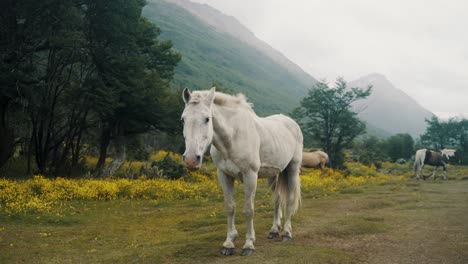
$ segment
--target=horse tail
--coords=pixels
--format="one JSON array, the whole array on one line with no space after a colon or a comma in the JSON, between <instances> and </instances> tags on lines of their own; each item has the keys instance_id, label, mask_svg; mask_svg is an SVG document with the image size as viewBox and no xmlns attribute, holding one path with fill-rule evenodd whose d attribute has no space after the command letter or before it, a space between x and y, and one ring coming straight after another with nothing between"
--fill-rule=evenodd
<instances>
[{"instance_id":1,"label":"horse tail","mask_svg":"<svg viewBox=\"0 0 468 264\"><path fill-rule=\"evenodd\" d=\"M274 201L279 201L280 207L286 210L286 207L288 200L291 200L290 209L293 216L298 210L299 206L301 202L301 194L300 181L299 174L300 164L291 164L282 172L281 172L277 179L275 191L273 195ZM296 173L288 173L297 169L299 171ZM297 166L297 168L290 168L290 166Z\"/></svg>"}]
</instances>

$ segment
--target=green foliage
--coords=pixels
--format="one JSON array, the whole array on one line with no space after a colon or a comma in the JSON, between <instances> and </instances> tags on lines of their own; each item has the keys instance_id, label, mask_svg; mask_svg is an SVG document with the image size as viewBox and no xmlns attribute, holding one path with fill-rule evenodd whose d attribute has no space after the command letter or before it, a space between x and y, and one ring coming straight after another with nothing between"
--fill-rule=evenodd
<instances>
[{"instance_id":1,"label":"green foliage","mask_svg":"<svg viewBox=\"0 0 468 264\"><path fill-rule=\"evenodd\" d=\"M19 0L2 3L0 22L0 60L0 137L10 139L12 127L21 127L23 132L15 134L23 143L22 152L28 154L28 159L36 162L39 172L49 175L69 175L78 164L83 144L93 142L95 135L100 135L100 153L104 161L110 141L155 129L177 133L180 129L178 118L182 104L169 85L181 56L173 50L171 41L159 41L160 30L148 20L141 15L145 0L114 0L92 1L55 0L37 1ZM7 116L17 117L19 112L26 112L26 118L5 122ZM2 140L0 144L1 150L12 144L11 140ZM0 151L0 166L4 154Z\"/></svg>"},{"instance_id":2,"label":"green foliage","mask_svg":"<svg viewBox=\"0 0 468 264\"><path fill-rule=\"evenodd\" d=\"M337 168L342 167L344 163L344 157L343 150L351 145L354 139L359 135L365 132L365 124L357 117L357 113L352 110L351 104L358 100L367 98L371 92L371 86L366 89L354 88L348 88L346 82L340 78L336 80L335 87L329 87L327 83L323 82L319 82L310 89L307 97L303 98L299 107L295 109L292 115L300 124L305 138L313 138L325 152L329 154L332 167Z\"/></svg>"},{"instance_id":3,"label":"green foliage","mask_svg":"<svg viewBox=\"0 0 468 264\"><path fill-rule=\"evenodd\" d=\"M426 119L427 129L425 133L421 136L421 142L429 148L440 149L446 148L445 147L450 144L451 132L451 128L453 124L453 121L445 122L440 120L434 115L430 120Z\"/></svg>"},{"instance_id":4,"label":"green foliage","mask_svg":"<svg viewBox=\"0 0 468 264\"><path fill-rule=\"evenodd\" d=\"M127 141L126 145L128 150L127 152L127 156L129 160L135 160L144 161L149 159L151 154L149 150L145 148L142 137L141 138L139 134L134 136L130 137Z\"/></svg>"},{"instance_id":5,"label":"green foliage","mask_svg":"<svg viewBox=\"0 0 468 264\"><path fill-rule=\"evenodd\" d=\"M169 151L167 154L162 160L158 161L154 161L151 165L151 167L152 167L156 166L161 172L161 174L165 177L169 179L178 179L187 175L188 172L185 165L180 163L170 155Z\"/></svg>"},{"instance_id":6,"label":"green foliage","mask_svg":"<svg viewBox=\"0 0 468 264\"><path fill-rule=\"evenodd\" d=\"M384 145L385 151L388 157L394 162L399 159L402 158L406 160L410 158L415 153L414 145L414 141L410 134L397 134L392 136L385 140Z\"/></svg>"},{"instance_id":7,"label":"green foliage","mask_svg":"<svg viewBox=\"0 0 468 264\"><path fill-rule=\"evenodd\" d=\"M450 119L447 121L440 121L437 117L433 116L430 120L426 120L428 126L426 132L421 137L421 147L437 149L449 148L453 148L457 149L456 157L455 159L461 163L468 164L468 119Z\"/></svg>"},{"instance_id":8,"label":"green foliage","mask_svg":"<svg viewBox=\"0 0 468 264\"><path fill-rule=\"evenodd\" d=\"M386 160L387 156L384 149L384 143L375 136L370 136L365 138L364 138L355 143L353 149L356 156L356 160L367 166L371 166L372 164L378 168L381 167L381 161Z\"/></svg>"}]
</instances>

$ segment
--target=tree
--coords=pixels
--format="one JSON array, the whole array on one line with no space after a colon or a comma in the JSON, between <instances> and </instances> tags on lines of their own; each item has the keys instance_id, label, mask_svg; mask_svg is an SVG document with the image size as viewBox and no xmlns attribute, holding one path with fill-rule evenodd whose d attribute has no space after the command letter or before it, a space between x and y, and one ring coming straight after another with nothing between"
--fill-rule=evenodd
<instances>
[{"instance_id":1,"label":"tree","mask_svg":"<svg viewBox=\"0 0 468 264\"><path fill-rule=\"evenodd\" d=\"M51 0L45 1L23 1L6 1L2 7L2 34L6 35L1 44L2 52L2 59L0 80L2 88L1 94L3 109L10 110L9 115L15 115L12 105L19 105L21 110L26 113L30 122L29 126L19 125L23 120L16 119L12 127L19 127L28 128L26 133L16 135L23 137L23 141L29 136L28 161L31 157L33 152L40 172L45 174L52 173L64 164L63 160L67 158L71 140L75 141L77 134L77 126L81 125L83 111L76 111L81 100L72 96L81 85L83 60L86 56L83 46L83 18L81 14L83 7L79 1L68 0L64 1Z\"/></svg>"},{"instance_id":2,"label":"tree","mask_svg":"<svg viewBox=\"0 0 468 264\"><path fill-rule=\"evenodd\" d=\"M342 78L338 78L335 83L335 87L330 88L326 82L319 82L308 92L308 96L302 99L299 107L295 109L292 115L300 124L305 138L313 138L320 146L323 150L329 154L331 162L331 166L337 168L344 166L344 157L343 150L351 145L354 139L359 135L365 132L365 124L357 117L357 113L352 110L351 104L358 100L367 98L371 92L371 86L365 89L354 87L349 89L346 83Z\"/></svg>"},{"instance_id":3,"label":"tree","mask_svg":"<svg viewBox=\"0 0 468 264\"><path fill-rule=\"evenodd\" d=\"M410 134L397 134L392 136L385 140L384 145L385 152L389 156L392 161L395 161L400 158L409 159L414 153L414 141Z\"/></svg>"},{"instance_id":4,"label":"tree","mask_svg":"<svg viewBox=\"0 0 468 264\"><path fill-rule=\"evenodd\" d=\"M468 163L468 120L464 119L456 119L452 118L447 121L440 121L437 117L433 116L430 120L426 120L428 126L425 133L421 137L421 145L426 148L440 149L447 148L457 148L457 156L461 163Z\"/></svg>"},{"instance_id":5,"label":"tree","mask_svg":"<svg viewBox=\"0 0 468 264\"><path fill-rule=\"evenodd\" d=\"M368 136L361 139L354 144L353 151L357 156L357 160L363 164L369 166L373 164L377 167L380 166L380 161L386 160L388 157L384 150L384 142L376 137L374 136Z\"/></svg>"},{"instance_id":6,"label":"tree","mask_svg":"<svg viewBox=\"0 0 468 264\"><path fill-rule=\"evenodd\" d=\"M448 122L440 121L436 116L432 116L432 118L425 120L428 126L426 131L421 137L421 142L429 148L440 149L444 148L451 143L451 138L453 131L451 128L453 128L453 124L454 120Z\"/></svg>"},{"instance_id":7,"label":"tree","mask_svg":"<svg viewBox=\"0 0 468 264\"><path fill-rule=\"evenodd\" d=\"M173 75L175 67L181 56L173 51L171 41L158 41L159 29L140 15L145 2L141 0L119 0L93 1L89 0L87 12L89 48L95 71L90 81L93 88L92 99L95 103L93 107L99 118L100 134L100 154L96 169L101 170L104 164L110 142L113 140L116 154L112 162L103 171L103 175L109 175L119 168L125 159L125 140L128 135L143 133L150 129L171 130L176 126L174 121L179 119L174 117L178 104L173 104L175 100L167 97L172 95L169 91L169 82Z\"/></svg>"},{"instance_id":8,"label":"tree","mask_svg":"<svg viewBox=\"0 0 468 264\"><path fill-rule=\"evenodd\" d=\"M27 142L28 161L34 158L41 174L49 175L63 175L66 168L69 172L78 163L83 143L100 133L101 156L99 164L103 164L109 144L113 140L118 157L125 158L125 137L146 132L150 130L180 131L178 117L182 104L178 94L171 92L169 83L174 73L174 69L181 56L173 50L171 41L158 41L159 29L141 16L145 0L46 0L42 1L22 0L5 0L0 5L0 166L12 155L16 142Z\"/></svg>"}]
</instances>

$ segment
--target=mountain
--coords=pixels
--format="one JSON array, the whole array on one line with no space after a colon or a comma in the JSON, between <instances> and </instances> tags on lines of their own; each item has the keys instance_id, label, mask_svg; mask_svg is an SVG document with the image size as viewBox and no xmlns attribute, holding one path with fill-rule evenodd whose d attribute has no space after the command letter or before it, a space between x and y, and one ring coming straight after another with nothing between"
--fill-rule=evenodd
<instances>
[{"instance_id":1,"label":"mountain","mask_svg":"<svg viewBox=\"0 0 468 264\"><path fill-rule=\"evenodd\" d=\"M149 0L143 11L144 15L161 29L161 39L171 40L175 49L182 54L182 59L176 69L173 84L176 88L188 87L194 89L209 89L213 82L233 93L243 92L255 106L255 110L260 116L276 113L288 113L298 106L300 101L315 84L316 80L279 52L258 38L235 18L224 14L208 5L191 2L187 0ZM366 107L360 114L360 118L368 123L368 134L384 137L397 133L409 133L413 136L418 136L425 131L426 125L423 119L432 117L432 113L422 107L414 100L402 91L394 87L382 74L371 74L349 83L350 87L365 87L369 84L373 84L373 94L366 100L357 102L354 106L357 110Z\"/></svg>"},{"instance_id":2,"label":"mountain","mask_svg":"<svg viewBox=\"0 0 468 264\"><path fill-rule=\"evenodd\" d=\"M186 86L193 89L209 89L213 82L233 92L242 92L253 102L255 111L261 115L290 112L299 105L300 99L306 95L308 89L312 87L316 80L287 58L264 42L256 38L254 34L233 17L224 15L219 11L205 4L194 3L186 0L149 0L143 11L144 16L157 25L162 30L161 39L171 40L175 49L182 54L182 59L176 69L173 84L178 88Z\"/></svg>"},{"instance_id":3,"label":"mountain","mask_svg":"<svg viewBox=\"0 0 468 264\"><path fill-rule=\"evenodd\" d=\"M360 118L365 121L371 126L388 132L392 134L399 133L410 133L414 138L425 132L426 128L426 124L425 119L433 117L433 113L424 108L412 98L401 90L396 88L386 77L380 74L375 73L360 78L354 81L348 83L349 87L359 87L364 88L371 84L373 84L372 93L367 100L362 100L357 102L353 105L355 109L363 109L359 114Z\"/></svg>"}]
</instances>

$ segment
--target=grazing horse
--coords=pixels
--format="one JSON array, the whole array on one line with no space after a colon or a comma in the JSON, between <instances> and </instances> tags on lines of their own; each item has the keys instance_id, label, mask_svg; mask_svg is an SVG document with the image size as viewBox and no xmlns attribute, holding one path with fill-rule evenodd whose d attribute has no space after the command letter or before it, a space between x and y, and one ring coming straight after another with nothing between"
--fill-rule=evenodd
<instances>
[{"instance_id":1,"label":"grazing horse","mask_svg":"<svg viewBox=\"0 0 468 264\"><path fill-rule=\"evenodd\" d=\"M325 152L321 151L315 151L313 152L303 152L302 166L308 168L319 168L323 171L325 167L325 165L329 163L329 158L327 154Z\"/></svg>"},{"instance_id":2,"label":"grazing horse","mask_svg":"<svg viewBox=\"0 0 468 264\"><path fill-rule=\"evenodd\" d=\"M245 256L252 254L255 250L254 243L256 238L253 224L254 208L254 201L258 178L267 178L273 194L274 204L274 214L273 225L270 230L269 238L279 237L281 226L282 209L285 209L285 221L282 234L283 242L292 239L291 217L298 209L301 198L299 172L302 159L303 139L301 130L297 123L287 116L281 115L274 115L263 118L257 116L243 94L233 96L217 92L214 87L209 91L196 91L190 92L186 87L183 91L183 98L185 106L182 116L184 123L183 133L185 138L186 151L183 155L183 159L189 169L198 169L202 163L203 154L211 144L210 153L217 168L217 174L223 190L227 217L227 236L223 246L222 255L234 255L234 242L238 234L235 225L234 217L235 213L234 182L238 180L244 183L244 192L245 200L243 211L246 218L247 229L246 238L241 254Z\"/></svg>"},{"instance_id":3,"label":"grazing horse","mask_svg":"<svg viewBox=\"0 0 468 264\"><path fill-rule=\"evenodd\" d=\"M444 179L447 180L446 165L450 157L454 157L456 150L450 149L444 149L439 152L429 150L425 149L417 150L415 155L414 170L416 173L416 179L419 180L421 173L422 175L422 170L425 164L427 164L435 167L434 171L430 177L434 179L439 166L443 166ZM426 175L425 177L423 173L423 178L425 181Z\"/></svg>"}]
</instances>

